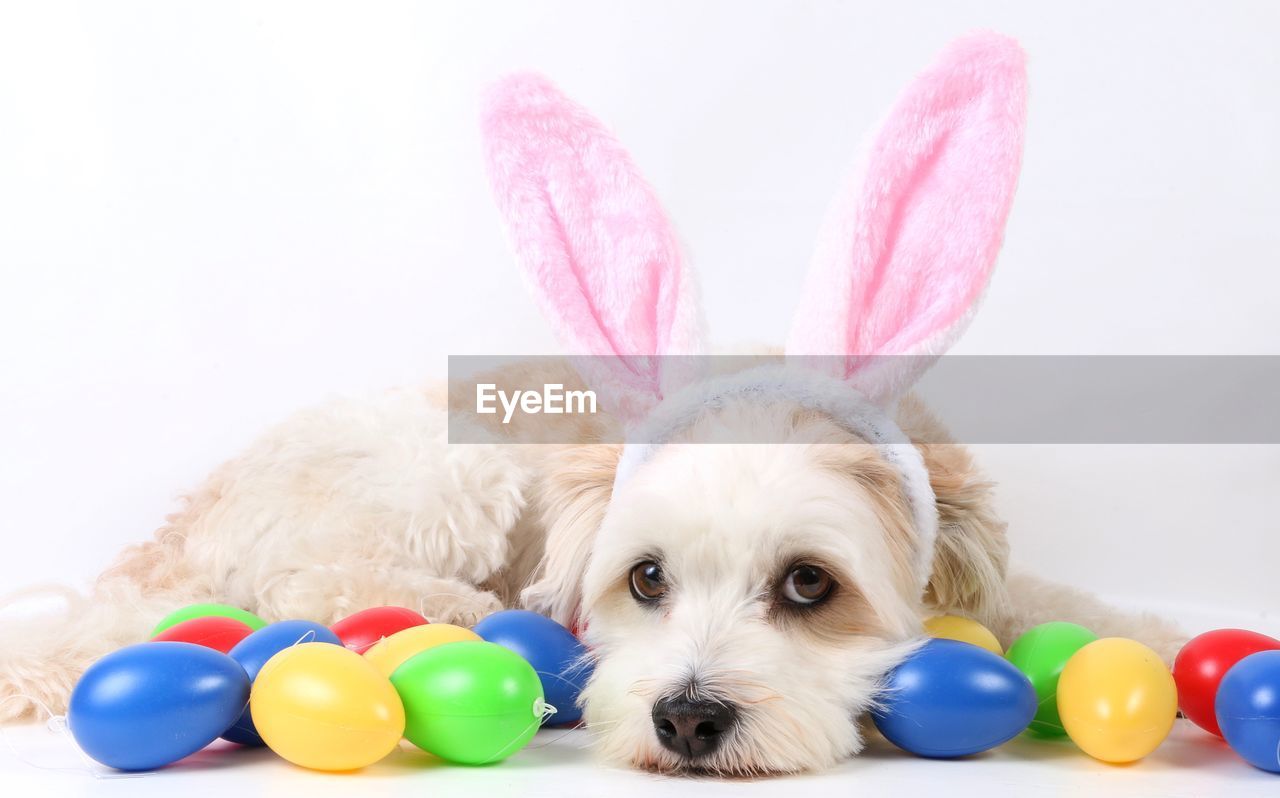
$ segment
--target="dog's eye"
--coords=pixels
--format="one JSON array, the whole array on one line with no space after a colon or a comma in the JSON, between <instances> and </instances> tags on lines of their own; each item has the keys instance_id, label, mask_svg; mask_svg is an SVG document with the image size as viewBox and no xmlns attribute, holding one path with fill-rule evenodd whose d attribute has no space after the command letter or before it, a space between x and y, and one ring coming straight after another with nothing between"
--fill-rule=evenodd
<instances>
[{"instance_id":1,"label":"dog's eye","mask_svg":"<svg viewBox=\"0 0 1280 798\"><path fill-rule=\"evenodd\" d=\"M783 597L794 603L804 605L813 604L828 596L834 584L832 577L823 569L808 565L801 565L792 569L785 578L782 585Z\"/></svg>"},{"instance_id":2,"label":"dog's eye","mask_svg":"<svg viewBox=\"0 0 1280 798\"><path fill-rule=\"evenodd\" d=\"M665 578L660 565L654 561L644 561L633 567L630 574L630 589L633 596L638 602L651 602L661 598L666 592Z\"/></svg>"}]
</instances>

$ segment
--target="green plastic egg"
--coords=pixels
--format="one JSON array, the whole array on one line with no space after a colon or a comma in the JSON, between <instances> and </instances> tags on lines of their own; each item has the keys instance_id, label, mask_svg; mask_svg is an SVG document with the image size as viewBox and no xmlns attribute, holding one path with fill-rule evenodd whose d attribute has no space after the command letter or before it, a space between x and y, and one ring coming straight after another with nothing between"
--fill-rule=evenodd
<instances>
[{"instance_id":1,"label":"green plastic egg","mask_svg":"<svg viewBox=\"0 0 1280 798\"><path fill-rule=\"evenodd\" d=\"M155 627L150 636L153 637L179 623L196 618L215 616L232 618L245 624L255 631L267 625L265 621L256 615L243 609L225 604L213 603L202 603L187 606L173 612L163 618Z\"/></svg>"},{"instance_id":2,"label":"green plastic egg","mask_svg":"<svg viewBox=\"0 0 1280 798\"><path fill-rule=\"evenodd\" d=\"M539 677L528 661L506 648L492 643L467 641L451 643L428 649L410 658L396 669L390 678L403 702L406 718L405 737L415 745L443 759L460 764L480 765L501 761L525 746L537 731L544 713L544 692Z\"/></svg>"},{"instance_id":3,"label":"green plastic egg","mask_svg":"<svg viewBox=\"0 0 1280 798\"><path fill-rule=\"evenodd\" d=\"M1050 622L1033 627L1020 636L1009 649L1005 657L1030 680L1037 695L1038 709L1028 729L1031 733L1046 737L1060 737L1066 734L1060 718L1057 701L1057 691L1059 678L1068 660L1081 648L1098 638L1085 627L1066 622Z\"/></svg>"}]
</instances>

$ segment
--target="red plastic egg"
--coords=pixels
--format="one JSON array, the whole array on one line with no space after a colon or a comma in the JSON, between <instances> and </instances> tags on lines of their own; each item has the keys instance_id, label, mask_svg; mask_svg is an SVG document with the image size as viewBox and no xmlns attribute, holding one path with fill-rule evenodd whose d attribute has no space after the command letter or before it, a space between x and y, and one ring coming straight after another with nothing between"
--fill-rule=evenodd
<instances>
[{"instance_id":1,"label":"red plastic egg","mask_svg":"<svg viewBox=\"0 0 1280 798\"><path fill-rule=\"evenodd\" d=\"M152 642L163 641L192 643L226 653L253 631L251 627L236 619L219 616L204 616L190 619L171 626L159 634L152 638Z\"/></svg>"},{"instance_id":2,"label":"red plastic egg","mask_svg":"<svg viewBox=\"0 0 1280 798\"><path fill-rule=\"evenodd\" d=\"M1190 641L1182 648L1175 660L1173 674L1177 686L1179 706L1185 716L1202 728L1218 736L1222 736L1215 713L1215 697L1222 678L1230 668L1242 659L1257 652L1280 649L1280 640L1254 632L1237 629L1220 629L1201 634Z\"/></svg>"},{"instance_id":3,"label":"red plastic egg","mask_svg":"<svg viewBox=\"0 0 1280 798\"><path fill-rule=\"evenodd\" d=\"M394 606L384 606L363 610L334 623L331 628L346 648L362 654L381 639L408 628L429 624L428 620L418 613L406 608Z\"/></svg>"}]
</instances>

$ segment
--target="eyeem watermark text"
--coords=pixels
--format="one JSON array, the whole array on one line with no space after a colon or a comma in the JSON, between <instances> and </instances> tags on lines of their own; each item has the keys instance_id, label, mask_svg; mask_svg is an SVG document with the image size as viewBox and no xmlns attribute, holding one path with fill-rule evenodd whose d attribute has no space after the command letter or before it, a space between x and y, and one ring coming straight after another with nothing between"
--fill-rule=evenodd
<instances>
[{"instance_id":1,"label":"eyeem watermark text","mask_svg":"<svg viewBox=\"0 0 1280 798\"><path fill-rule=\"evenodd\" d=\"M517 409L524 414L595 414L597 410L596 393L591 390L565 390L563 384L555 383L543 385L541 391L527 390L502 391L494 383L477 383L476 388L476 414L497 414L499 404L503 414L502 424L509 424Z\"/></svg>"}]
</instances>

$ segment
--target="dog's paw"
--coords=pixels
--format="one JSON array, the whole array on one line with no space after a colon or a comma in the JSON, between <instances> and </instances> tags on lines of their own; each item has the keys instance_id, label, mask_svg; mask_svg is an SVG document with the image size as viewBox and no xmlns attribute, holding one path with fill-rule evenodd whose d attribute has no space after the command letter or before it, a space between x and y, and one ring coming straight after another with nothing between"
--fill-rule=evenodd
<instances>
[{"instance_id":1,"label":"dog's paw","mask_svg":"<svg viewBox=\"0 0 1280 798\"><path fill-rule=\"evenodd\" d=\"M549 580L544 580L523 589L520 595L520 605L526 609L554 618L557 614L557 599L559 595L556 584Z\"/></svg>"},{"instance_id":2,"label":"dog's paw","mask_svg":"<svg viewBox=\"0 0 1280 798\"><path fill-rule=\"evenodd\" d=\"M503 604L496 595L490 592L468 591L467 593L427 595L421 601L421 614L433 623L446 623L469 628L487 616L503 609Z\"/></svg>"}]
</instances>

